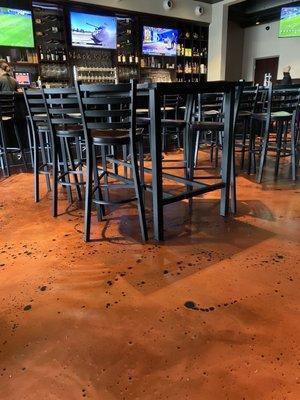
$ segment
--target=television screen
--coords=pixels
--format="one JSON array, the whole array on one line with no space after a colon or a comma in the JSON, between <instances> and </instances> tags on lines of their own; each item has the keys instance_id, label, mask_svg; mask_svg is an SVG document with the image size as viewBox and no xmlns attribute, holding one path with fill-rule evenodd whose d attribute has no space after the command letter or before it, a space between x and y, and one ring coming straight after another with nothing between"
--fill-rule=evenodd
<instances>
[{"instance_id":1,"label":"television screen","mask_svg":"<svg viewBox=\"0 0 300 400\"><path fill-rule=\"evenodd\" d=\"M155 27L143 26L143 35L142 50L143 54L148 55L176 56L176 48L178 37L178 30L176 29L159 28Z\"/></svg>"},{"instance_id":2,"label":"television screen","mask_svg":"<svg viewBox=\"0 0 300 400\"><path fill-rule=\"evenodd\" d=\"M300 37L300 7L286 7L281 9L280 29L279 36L280 37L282 38L287 37Z\"/></svg>"},{"instance_id":3,"label":"television screen","mask_svg":"<svg viewBox=\"0 0 300 400\"><path fill-rule=\"evenodd\" d=\"M108 16L104 16L75 12L70 12L71 32L71 36L72 46L79 47L87 47L109 49L116 49L117 29L117 22L116 18Z\"/></svg>"},{"instance_id":4,"label":"television screen","mask_svg":"<svg viewBox=\"0 0 300 400\"><path fill-rule=\"evenodd\" d=\"M15 9L0 7L0 46L16 47L33 48L34 46L34 40L32 19L32 15L31 11L27 10Z\"/></svg>"},{"instance_id":5,"label":"television screen","mask_svg":"<svg viewBox=\"0 0 300 400\"><path fill-rule=\"evenodd\" d=\"M24 86L29 86L31 84L30 75L29 73L25 73L17 72L13 75L15 75L15 78L19 84L19 85Z\"/></svg>"}]
</instances>

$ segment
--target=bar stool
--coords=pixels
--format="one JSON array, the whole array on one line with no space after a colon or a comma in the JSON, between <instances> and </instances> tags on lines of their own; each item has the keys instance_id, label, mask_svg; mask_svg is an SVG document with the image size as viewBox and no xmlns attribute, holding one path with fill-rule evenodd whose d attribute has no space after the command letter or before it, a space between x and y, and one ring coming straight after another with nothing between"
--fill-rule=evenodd
<instances>
[{"instance_id":1,"label":"bar stool","mask_svg":"<svg viewBox=\"0 0 300 400\"><path fill-rule=\"evenodd\" d=\"M201 134L206 131L212 132L217 134L224 132L224 121L194 121L190 123L189 136L190 149L188 152L188 165L189 175L190 179L216 179L221 177L212 175L197 177L194 176L194 171L200 169L195 165L194 161L194 157L195 151L198 151L198 142L193 140L193 136L200 133ZM236 213L236 173L235 150L235 143L233 143L233 149L231 163L231 206L232 212ZM236 86L234 107L233 110L233 130L235 131L237 122L237 118L239 110L241 97L243 90L244 82L240 81Z\"/></svg>"},{"instance_id":2,"label":"bar stool","mask_svg":"<svg viewBox=\"0 0 300 400\"><path fill-rule=\"evenodd\" d=\"M0 161L1 161L0 165L3 172L6 177L10 176L10 164L8 160L8 155L12 156L14 154L19 153L21 156L26 173L28 169L24 150L21 141L18 129L16 122L16 115L15 92L1 92L0 95ZM8 140L9 135L7 129L11 127L18 145L18 147L9 147Z\"/></svg>"},{"instance_id":3,"label":"bar stool","mask_svg":"<svg viewBox=\"0 0 300 400\"><path fill-rule=\"evenodd\" d=\"M148 239L143 196L143 170L140 177L138 163L138 146L140 150L140 168L143 169L143 154L142 150L143 142L142 129L136 129L136 82L132 80L130 84L119 84L115 85L85 84L77 82L76 86L80 110L82 116L84 133L86 145L86 163L87 169L85 203L84 232L84 241L90 241L91 214L92 203L96 203L98 220L102 218L104 206L112 204L124 204L133 201L137 201L141 234L143 242ZM124 160L118 160L115 156L102 153L102 167L99 174L95 152L96 147L125 146L129 146L129 157ZM112 201L108 198L104 199L101 192L104 186L108 191L110 187L121 188L133 188L136 196L117 201ZM132 180L126 178L108 170L106 166L107 162L132 169ZM121 181L122 185L109 184L108 177ZM104 177L104 185L100 182Z\"/></svg>"},{"instance_id":4,"label":"bar stool","mask_svg":"<svg viewBox=\"0 0 300 400\"><path fill-rule=\"evenodd\" d=\"M255 132L251 131L251 140L249 152L249 165L253 156L255 164L255 154L260 153L260 160L259 169L256 182L261 183L264 171L267 155L270 150L275 151L275 167L274 172L276 178L278 175L280 158L291 155L292 169L295 170L296 155L291 153L296 151L295 146L290 145L290 149L287 149L288 143L292 144L295 140L293 137L293 130L291 130L290 140L287 134L288 130L291 125L293 117L293 113L299 104L300 94L300 89L294 89L289 86L286 87L282 86L274 89L272 83L264 90L266 94L263 106L262 113L253 113L251 117L251 127L254 120L262 124L262 135L256 148ZM275 127L276 135L275 140L269 136L272 127Z\"/></svg>"},{"instance_id":5,"label":"bar stool","mask_svg":"<svg viewBox=\"0 0 300 400\"><path fill-rule=\"evenodd\" d=\"M39 89L32 89L24 88L24 97L28 113L27 124L28 138L30 147L32 154L32 163L34 174L34 196L35 202L40 202L40 182L39 178L41 174L45 175L47 191L51 191L50 176L52 167L51 152L51 144L49 138L50 132L46 108L43 99L42 91ZM40 163L40 155L41 153L42 163Z\"/></svg>"},{"instance_id":6,"label":"bar stool","mask_svg":"<svg viewBox=\"0 0 300 400\"><path fill-rule=\"evenodd\" d=\"M236 132L236 147L241 154L241 159L240 168L242 169L244 168L245 156L247 149L249 149L250 134L251 122L251 115L257 111L257 105L259 89L259 85L253 86L245 87L242 94L240 103L239 112L237 118L237 124L241 124L242 129L241 133L240 131Z\"/></svg>"},{"instance_id":7,"label":"bar stool","mask_svg":"<svg viewBox=\"0 0 300 400\"><path fill-rule=\"evenodd\" d=\"M77 198L80 202L82 198L80 187L84 185L82 168L83 162L80 142L83 138L82 122L75 88L58 88L42 89L42 94L47 115L52 151L53 176L52 191L52 214L55 218L58 213L58 183L67 188L68 199L71 204L73 200L71 188L75 188Z\"/></svg>"},{"instance_id":8,"label":"bar stool","mask_svg":"<svg viewBox=\"0 0 300 400\"><path fill-rule=\"evenodd\" d=\"M291 157L292 177L293 181L295 181L297 177L297 170L299 162L299 152L300 124L300 103L299 103L293 113L292 121L291 126Z\"/></svg>"},{"instance_id":9,"label":"bar stool","mask_svg":"<svg viewBox=\"0 0 300 400\"><path fill-rule=\"evenodd\" d=\"M223 93L203 93L198 95L197 102L196 111L192 119L196 122L207 122L207 128L209 129L196 131L195 143L194 156L194 167L198 166L197 165L198 159L198 153L200 144L205 143L210 146L210 160L212 164L214 160L214 152L215 154L215 167L219 166L218 165L218 153L222 146L222 139L221 134L222 130L218 131L216 128L219 122L222 123L223 119L223 106L224 98ZM211 123L216 122L216 125Z\"/></svg>"}]
</instances>

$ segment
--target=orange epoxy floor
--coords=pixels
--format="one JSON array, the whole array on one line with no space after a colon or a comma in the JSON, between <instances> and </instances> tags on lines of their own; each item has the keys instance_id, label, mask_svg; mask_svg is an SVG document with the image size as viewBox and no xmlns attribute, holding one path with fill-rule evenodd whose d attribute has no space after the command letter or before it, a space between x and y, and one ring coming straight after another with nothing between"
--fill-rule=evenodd
<instances>
[{"instance_id":1,"label":"orange epoxy floor","mask_svg":"<svg viewBox=\"0 0 300 400\"><path fill-rule=\"evenodd\" d=\"M299 185L287 180L257 185L245 176L238 177L238 216L225 221L218 214L218 193L211 193L194 201L194 216L189 217L186 203L173 204L166 209L166 244L140 244L136 210L133 206L125 206L109 215L109 223L93 224L93 237L101 239L88 244L82 242L82 212L72 209L55 219L50 216L50 195L35 205L32 199L32 174L19 174L0 182L0 400L74 400L83 398L98 400L226 400L300 400L300 326L299 291L300 193ZM66 201L60 200L60 211L65 210Z\"/></svg>"}]
</instances>

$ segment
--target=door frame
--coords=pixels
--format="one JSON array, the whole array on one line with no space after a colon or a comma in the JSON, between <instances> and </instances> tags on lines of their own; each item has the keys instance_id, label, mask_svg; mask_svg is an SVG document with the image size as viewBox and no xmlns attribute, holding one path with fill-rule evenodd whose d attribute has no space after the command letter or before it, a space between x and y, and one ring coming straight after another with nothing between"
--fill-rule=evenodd
<instances>
[{"instance_id":1,"label":"door frame","mask_svg":"<svg viewBox=\"0 0 300 400\"><path fill-rule=\"evenodd\" d=\"M256 61L259 60L274 58L278 58L278 69L279 71L280 59L280 55L273 55L269 56L257 57L253 59L253 77L252 81L254 82L255 79ZM278 75L278 71L277 70L276 83L278 79L278 77L277 79Z\"/></svg>"}]
</instances>

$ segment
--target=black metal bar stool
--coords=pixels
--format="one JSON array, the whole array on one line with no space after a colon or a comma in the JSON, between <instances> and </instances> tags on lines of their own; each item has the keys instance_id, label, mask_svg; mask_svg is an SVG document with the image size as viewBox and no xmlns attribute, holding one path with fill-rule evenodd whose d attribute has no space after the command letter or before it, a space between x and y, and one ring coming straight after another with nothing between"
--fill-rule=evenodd
<instances>
[{"instance_id":1,"label":"black metal bar stool","mask_svg":"<svg viewBox=\"0 0 300 400\"><path fill-rule=\"evenodd\" d=\"M198 179L219 179L221 175L194 176L194 171L203 168L195 166L194 159L195 151L198 151L198 147L199 143L193 140L193 136L203 132L208 131L217 133L221 132L221 136L223 132L224 132L225 126L223 121L206 121L200 120L191 122L189 132L190 138L189 140L191 149L188 153L188 162L190 174L189 176L191 180ZM233 143L231 163L231 179L230 183L231 201L231 209L234 214L236 211L236 173L235 150L235 138L233 134ZM232 110L233 116L233 132L235 132L240 103L244 85L243 80L236 85L234 106ZM224 139L221 137L221 143Z\"/></svg>"},{"instance_id":2,"label":"black metal bar stool","mask_svg":"<svg viewBox=\"0 0 300 400\"><path fill-rule=\"evenodd\" d=\"M288 131L291 127L294 112L299 104L300 94L300 89L289 86L283 86L275 88L270 83L269 87L264 89L266 94L263 106L262 113L253 113L250 120L260 122L262 127L262 135L257 147L255 147L255 132L251 132L252 139L249 154L249 165L251 161L251 155L258 152L260 155L259 169L256 182L261 183L268 152L271 151L275 152L275 167L274 172L276 177L278 176L279 166L281 157L291 156L292 166L292 170L295 170L296 155L291 153L296 151L295 147L291 144L296 140L293 136L293 130L291 130L291 134L287 135ZM275 130L275 135L271 135L271 130Z\"/></svg>"},{"instance_id":3,"label":"black metal bar stool","mask_svg":"<svg viewBox=\"0 0 300 400\"><path fill-rule=\"evenodd\" d=\"M93 201L97 206L99 220L103 215L103 209L105 205L127 203L133 201L137 201L141 233L143 241L148 240L143 195L143 187L140 176L138 162L138 146L140 150L140 164L141 170L143 165L142 138L142 130L136 130L136 82L132 81L130 84L106 85L93 84L89 85L78 82L76 86L82 119L86 144L86 164L87 168L84 225L84 241L90 241L91 211ZM119 160L112 155L108 157L104 152L102 162L102 167L99 174L95 152L96 146L107 147L121 147L125 145L129 146L129 157L125 160ZM133 187L136 196L117 201L111 201L102 197L102 187L128 188ZM116 174L105 166L108 162L132 169L132 180ZM111 177L122 182L122 185L111 184L107 181L102 184L101 179Z\"/></svg>"},{"instance_id":4,"label":"black metal bar stool","mask_svg":"<svg viewBox=\"0 0 300 400\"><path fill-rule=\"evenodd\" d=\"M1 92L0 95L0 165L3 170L4 176L10 176L10 164L7 156L17 153L21 155L24 167L26 171L28 170L27 165L25 154L21 141L18 129L16 122L16 113L15 92ZM8 128L11 127L18 145L18 147L9 147L8 140Z\"/></svg>"},{"instance_id":5,"label":"black metal bar stool","mask_svg":"<svg viewBox=\"0 0 300 400\"><path fill-rule=\"evenodd\" d=\"M49 126L52 149L53 175L52 214L55 218L58 213L58 183L67 188L68 199L70 203L73 201L71 187L74 187L79 201L83 200L80 187L84 185L82 168L83 162L80 149L81 147L80 142L83 138L82 122L75 88L52 88L50 89L42 89L42 93L46 110Z\"/></svg>"},{"instance_id":6,"label":"black metal bar stool","mask_svg":"<svg viewBox=\"0 0 300 400\"><path fill-rule=\"evenodd\" d=\"M245 162L245 156L246 152L249 148L250 137L251 119L252 114L256 112L258 97L259 89L259 85L254 86L245 87L242 94L240 103L239 112L237 118L237 128L241 125L241 130L236 130L236 149L241 153L240 168L243 169Z\"/></svg>"},{"instance_id":7,"label":"black metal bar stool","mask_svg":"<svg viewBox=\"0 0 300 400\"><path fill-rule=\"evenodd\" d=\"M30 89L24 88L24 94L25 102L27 107L28 115L28 136L31 152L32 150L32 162L34 174L34 194L35 202L39 202L40 198L40 174L45 175L47 191L51 191L50 175L52 167L51 152L51 144L49 138L50 133L46 108L44 102L42 92L40 89ZM40 154L42 160L40 161Z\"/></svg>"}]
</instances>

